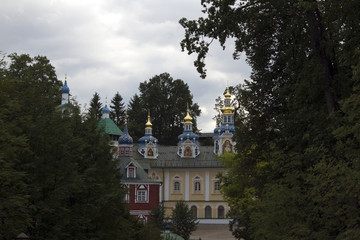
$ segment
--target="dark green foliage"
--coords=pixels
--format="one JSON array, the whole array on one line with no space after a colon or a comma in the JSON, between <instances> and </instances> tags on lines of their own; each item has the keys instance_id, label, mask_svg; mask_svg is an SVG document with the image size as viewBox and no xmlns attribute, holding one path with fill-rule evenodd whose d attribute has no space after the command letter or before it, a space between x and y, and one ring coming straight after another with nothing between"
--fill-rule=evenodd
<instances>
[{"instance_id":1,"label":"dark green foliage","mask_svg":"<svg viewBox=\"0 0 360 240\"><path fill-rule=\"evenodd\" d=\"M244 110L238 119L236 137L238 153L234 156L228 155L223 158L224 164L229 170L228 175L222 178L223 184L222 190L231 206L231 213L236 219L231 225L233 232L237 238L252 239L355 239L359 237L360 221L359 190L358 184L360 172L359 163L359 85L359 29L360 17L356 13L360 8L360 2L356 1L236 1L226 1L206 0L202 2L207 17L192 21L183 18L180 22L185 29L185 38L180 45L190 53L198 53L198 58L195 65L204 78L206 74L204 61L211 41L216 38L223 47L228 39L235 39L235 59L244 51L252 68L251 81L247 81L239 93L238 100Z\"/></svg>"},{"instance_id":2,"label":"dark green foliage","mask_svg":"<svg viewBox=\"0 0 360 240\"><path fill-rule=\"evenodd\" d=\"M151 211L150 216L150 220L151 224L152 224L157 227L160 231L164 231L165 227L164 214L165 214L163 205L156 205Z\"/></svg>"},{"instance_id":3,"label":"dark green foliage","mask_svg":"<svg viewBox=\"0 0 360 240\"><path fill-rule=\"evenodd\" d=\"M109 138L96 131L97 122L94 118L82 119L78 105L72 105L63 115L57 107L60 103L60 91L61 83L56 79L55 70L45 57L31 57L27 55L11 54L9 66L1 64L0 89L0 160L0 239L13 239L23 231L33 239L140 239L144 231L153 231L137 223L130 215L123 202L125 193L120 182L121 178L118 169L118 162L112 158L108 143Z\"/></svg>"},{"instance_id":4,"label":"dark green foliage","mask_svg":"<svg viewBox=\"0 0 360 240\"><path fill-rule=\"evenodd\" d=\"M192 102L193 97L187 84L180 79L174 80L167 72L153 77L147 81L140 83L139 89L140 95L135 95L131 100L129 104L129 109L128 113L129 117L129 131L134 139L138 139L144 135L145 124L147 121L148 110L150 110L151 116L151 121L153 125L153 135L158 139L160 144L167 145L172 145L177 143L177 136L183 132L183 122L187 109L187 104L189 104L190 114L193 119L193 128L196 133L197 129L196 119L200 114L200 110L198 104ZM139 129L144 130L139 133Z\"/></svg>"},{"instance_id":5,"label":"dark green foliage","mask_svg":"<svg viewBox=\"0 0 360 240\"><path fill-rule=\"evenodd\" d=\"M112 98L110 107L111 111L110 113L110 117L115 123L119 128L123 128L123 127L125 120L125 109L122 96L121 96L118 91L113 98Z\"/></svg>"},{"instance_id":6,"label":"dark green foliage","mask_svg":"<svg viewBox=\"0 0 360 240\"><path fill-rule=\"evenodd\" d=\"M176 203L175 207L172 212L171 221L171 232L172 232L182 237L186 240L188 240L192 232L196 230L197 220L197 219L193 217L191 210L190 210L187 205L184 201L180 201Z\"/></svg>"},{"instance_id":7,"label":"dark green foliage","mask_svg":"<svg viewBox=\"0 0 360 240\"><path fill-rule=\"evenodd\" d=\"M95 92L90 102L90 106L88 110L88 118L91 118L96 120L97 122L102 116L102 103L101 103L99 94L96 92Z\"/></svg>"}]
</instances>

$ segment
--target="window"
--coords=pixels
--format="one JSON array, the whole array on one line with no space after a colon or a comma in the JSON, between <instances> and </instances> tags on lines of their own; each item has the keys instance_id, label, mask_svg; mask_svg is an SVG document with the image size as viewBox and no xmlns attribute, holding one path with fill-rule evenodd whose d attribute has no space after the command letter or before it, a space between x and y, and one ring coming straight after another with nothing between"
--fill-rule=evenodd
<instances>
[{"instance_id":1,"label":"window","mask_svg":"<svg viewBox=\"0 0 360 240\"><path fill-rule=\"evenodd\" d=\"M192 206L191 209L192 216L195 218L197 218L197 207L196 206Z\"/></svg>"},{"instance_id":2,"label":"window","mask_svg":"<svg viewBox=\"0 0 360 240\"><path fill-rule=\"evenodd\" d=\"M224 217L224 207L223 206L219 206L218 209L218 217L219 219L223 219Z\"/></svg>"},{"instance_id":3,"label":"window","mask_svg":"<svg viewBox=\"0 0 360 240\"><path fill-rule=\"evenodd\" d=\"M124 148L122 148L120 150L122 156L124 153Z\"/></svg>"},{"instance_id":4,"label":"window","mask_svg":"<svg viewBox=\"0 0 360 240\"><path fill-rule=\"evenodd\" d=\"M195 154L197 157L198 153L198 147L196 147L195 150Z\"/></svg>"},{"instance_id":5,"label":"window","mask_svg":"<svg viewBox=\"0 0 360 240\"><path fill-rule=\"evenodd\" d=\"M212 212L212 210L210 206L206 206L205 209L205 218L212 218L211 210Z\"/></svg>"},{"instance_id":6,"label":"window","mask_svg":"<svg viewBox=\"0 0 360 240\"><path fill-rule=\"evenodd\" d=\"M134 172L134 168L128 168L128 177L130 178L134 178L135 177Z\"/></svg>"},{"instance_id":7,"label":"window","mask_svg":"<svg viewBox=\"0 0 360 240\"><path fill-rule=\"evenodd\" d=\"M195 182L195 186L194 190L196 191L200 191L201 190L200 186L200 182Z\"/></svg>"},{"instance_id":8,"label":"window","mask_svg":"<svg viewBox=\"0 0 360 240\"><path fill-rule=\"evenodd\" d=\"M174 185L174 190L176 191L180 191L180 183L179 182L175 182Z\"/></svg>"},{"instance_id":9,"label":"window","mask_svg":"<svg viewBox=\"0 0 360 240\"><path fill-rule=\"evenodd\" d=\"M214 190L216 191L220 190L220 183L219 182L215 182L214 185Z\"/></svg>"},{"instance_id":10,"label":"window","mask_svg":"<svg viewBox=\"0 0 360 240\"><path fill-rule=\"evenodd\" d=\"M147 200L146 195L146 191L140 190L138 191L137 192L137 202L146 202Z\"/></svg>"},{"instance_id":11,"label":"window","mask_svg":"<svg viewBox=\"0 0 360 240\"><path fill-rule=\"evenodd\" d=\"M129 149L127 147L125 150L126 155L130 154L129 153Z\"/></svg>"}]
</instances>

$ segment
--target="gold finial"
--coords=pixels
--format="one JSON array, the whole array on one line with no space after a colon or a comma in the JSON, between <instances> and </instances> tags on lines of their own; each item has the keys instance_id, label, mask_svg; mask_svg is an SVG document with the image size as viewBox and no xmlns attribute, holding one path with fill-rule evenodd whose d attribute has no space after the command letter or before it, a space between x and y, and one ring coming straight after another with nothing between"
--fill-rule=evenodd
<instances>
[{"instance_id":1,"label":"gold finial","mask_svg":"<svg viewBox=\"0 0 360 240\"><path fill-rule=\"evenodd\" d=\"M67 81L67 74L65 72L65 81Z\"/></svg>"},{"instance_id":2,"label":"gold finial","mask_svg":"<svg viewBox=\"0 0 360 240\"><path fill-rule=\"evenodd\" d=\"M107 96L106 98L106 106L107 104Z\"/></svg>"},{"instance_id":3,"label":"gold finial","mask_svg":"<svg viewBox=\"0 0 360 240\"><path fill-rule=\"evenodd\" d=\"M185 121L185 123L190 123L191 125L192 121L192 118L189 113L189 105L187 102L187 114L184 119Z\"/></svg>"},{"instance_id":4,"label":"gold finial","mask_svg":"<svg viewBox=\"0 0 360 240\"><path fill-rule=\"evenodd\" d=\"M151 129L152 125L150 118L150 110L148 110L148 120L146 124L144 125L146 125L146 129Z\"/></svg>"}]
</instances>

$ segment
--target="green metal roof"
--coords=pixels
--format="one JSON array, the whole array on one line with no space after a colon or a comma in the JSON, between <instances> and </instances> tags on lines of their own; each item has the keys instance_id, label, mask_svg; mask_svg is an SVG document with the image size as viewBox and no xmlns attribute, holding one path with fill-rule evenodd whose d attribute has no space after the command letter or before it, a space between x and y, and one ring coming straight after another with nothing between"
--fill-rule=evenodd
<instances>
[{"instance_id":1,"label":"green metal roof","mask_svg":"<svg viewBox=\"0 0 360 240\"><path fill-rule=\"evenodd\" d=\"M101 119L98 124L97 129L98 130L102 129L103 128L105 132L106 133L110 135L116 135L120 136L124 134L123 133L113 121L113 120L109 118L104 118L106 119Z\"/></svg>"}]
</instances>

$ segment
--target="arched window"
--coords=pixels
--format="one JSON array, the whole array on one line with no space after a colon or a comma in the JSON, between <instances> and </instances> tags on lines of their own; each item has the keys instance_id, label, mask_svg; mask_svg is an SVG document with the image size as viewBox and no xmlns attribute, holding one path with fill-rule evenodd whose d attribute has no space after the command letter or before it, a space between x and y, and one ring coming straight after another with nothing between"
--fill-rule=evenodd
<instances>
[{"instance_id":1,"label":"arched window","mask_svg":"<svg viewBox=\"0 0 360 240\"><path fill-rule=\"evenodd\" d=\"M201 187L200 182L195 182L195 184L194 188L195 186L194 190L196 191L200 191L201 189Z\"/></svg>"},{"instance_id":2,"label":"arched window","mask_svg":"<svg viewBox=\"0 0 360 240\"><path fill-rule=\"evenodd\" d=\"M180 183L178 182L174 182L174 190L176 191L180 191Z\"/></svg>"},{"instance_id":3,"label":"arched window","mask_svg":"<svg viewBox=\"0 0 360 240\"><path fill-rule=\"evenodd\" d=\"M217 212L218 210L218 217L219 219L223 219L225 214L224 215L225 210L224 212L224 207L223 206L219 206Z\"/></svg>"},{"instance_id":4,"label":"arched window","mask_svg":"<svg viewBox=\"0 0 360 240\"><path fill-rule=\"evenodd\" d=\"M196 206L192 206L191 209L192 216L195 218L197 218L197 207Z\"/></svg>"},{"instance_id":5,"label":"arched window","mask_svg":"<svg viewBox=\"0 0 360 240\"><path fill-rule=\"evenodd\" d=\"M212 218L212 210L210 206L206 206L205 209L205 218Z\"/></svg>"}]
</instances>

